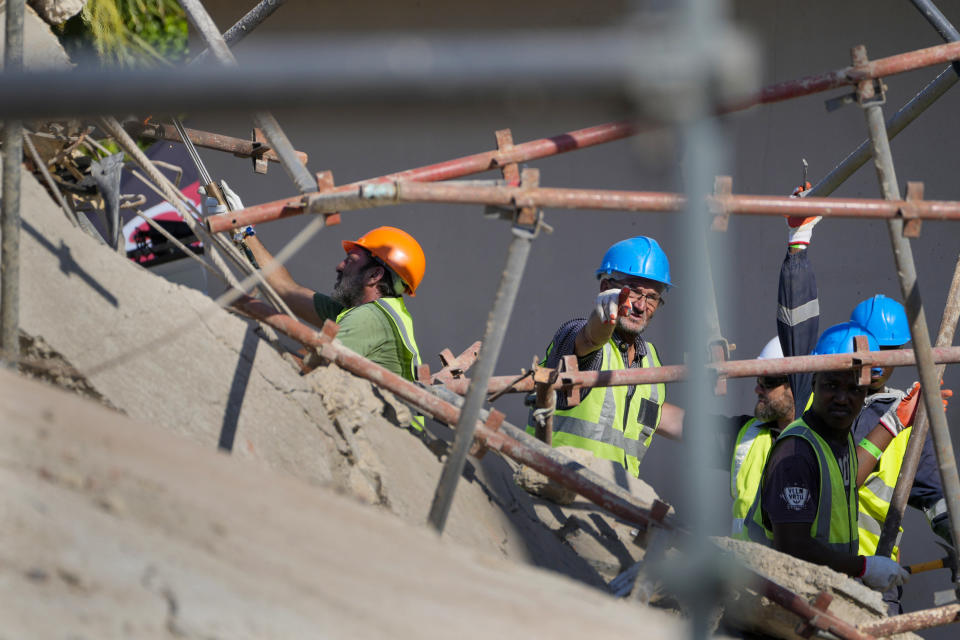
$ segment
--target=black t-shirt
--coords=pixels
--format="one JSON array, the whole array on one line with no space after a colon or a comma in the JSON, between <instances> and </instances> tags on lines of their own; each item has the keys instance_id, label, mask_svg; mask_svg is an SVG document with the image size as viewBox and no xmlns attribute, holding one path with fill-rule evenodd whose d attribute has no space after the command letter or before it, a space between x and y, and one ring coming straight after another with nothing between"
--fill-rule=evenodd
<instances>
[{"instance_id":1,"label":"black t-shirt","mask_svg":"<svg viewBox=\"0 0 960 640\"><path fill-rule=\"evenodd\" d=\"M812 523L816 517L821 489L819 462L811 445L802 438L793 436L777 440L764 473L762 495L762 505L767 526L772 527L772 523ZM845 490L850 490L850 453L847 437L835 442L818 431L830 447L842 474ZM811 418L809 412L803 416L808 425L815 430L816 418Z\"/></svg>"}]
</instances>

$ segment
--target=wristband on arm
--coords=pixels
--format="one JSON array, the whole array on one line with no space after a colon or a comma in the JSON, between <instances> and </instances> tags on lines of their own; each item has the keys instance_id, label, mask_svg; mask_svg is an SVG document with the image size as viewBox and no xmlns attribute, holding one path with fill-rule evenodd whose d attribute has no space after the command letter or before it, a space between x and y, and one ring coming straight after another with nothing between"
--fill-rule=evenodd
<instances>
[{"instance_id":1,"label":"wristband on arm","mask_svg":"<svg viewBox=\"0 0 960 640\"><path fill-rule=\"evenodd\" d=\"M878 460L879 460L883 453L883 451L872 442L866 438L863 438L858 445L869 453L873 457Z\"/></svg>"}]
</instances>

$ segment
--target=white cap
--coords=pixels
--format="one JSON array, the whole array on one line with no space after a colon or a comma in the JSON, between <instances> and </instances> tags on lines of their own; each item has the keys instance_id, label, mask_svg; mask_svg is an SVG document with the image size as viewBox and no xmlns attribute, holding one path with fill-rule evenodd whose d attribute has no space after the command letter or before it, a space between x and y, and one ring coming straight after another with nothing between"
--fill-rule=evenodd
<instances>
[{"instance_id":1,"label":"white cap","mask_svg":"<svg viewBox=\"0 0 960 640\"><path fill-rule=\"evenodd\" d=\"M768 341L757 357L757 359L768 359L783 358L784 356L778 335L774 337Z\"/></svg>"}]
</instances>

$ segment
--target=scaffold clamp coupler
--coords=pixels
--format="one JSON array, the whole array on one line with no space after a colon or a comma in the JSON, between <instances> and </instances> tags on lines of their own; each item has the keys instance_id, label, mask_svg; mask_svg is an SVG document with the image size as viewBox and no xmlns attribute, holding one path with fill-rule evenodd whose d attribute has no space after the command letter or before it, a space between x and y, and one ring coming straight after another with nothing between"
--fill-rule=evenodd
<instances>
[{"instance_id":1,"label":"scaffold clamp coupler","mask_svg":"<svg viewBox=\"0 0 960 640\"><path fill-rule=\"evenodd\" d=\"M251 157L255 173L262 174L267 174L269 162L262 156L269 148L267 141L260 128L254 127L252 133L252 141L253 143Z\"/></svg>"},{"instance_id":2,"label":"scaffold clamp coupler","mask_svg":"<svg viewBox=\"0 0 960 640\"><path fill-rule=\"evenodd\" d=\"M795 629L796 634L805 638L809 638L821 630L829 630L830 626L829 621L821 617L819 613L805 621L800 622ZM826 612L834 596L830 594L821 590L817 595L811 606L819 612Z\"/></svg>"},{"instance_id":3,"label":"scaffold clamp coupler","mask_svg":"<svg viewBox=\"0 0 960 640\"><path fill-rule=\"evenodd\" d=\"M881 78L871 78L867 68L869 61L864 45L857 45L851 49L853 68L849 76L860 81L856 84L856 99L859 105L864 108L883 105L885 102L886 86Z\"/></svg>"},{"instance_id":4,"label":"scaffold clamp coupler","mask_svg":"<svg viewBox=\"0 0 960 640\"><path fill-rule=\"evenodd\" d=\"M579 369L576 355L564 355L560 362L561 369L559 376L561 383L561 390L565 397L567 410L580 404L579 384L574 383L573 379L569 376L563 374L579 373Z\"/></svg>"},{"instance_id":5,"label":"scaffold clamp coupler","mask_svg":"<svg viewBox=\"0 0 960 640\"><path fill-rule=\"evenodd\" d=\"M922 223L916 203L922 201L924 197L924 183L917 181L907 182L906 194L904 205L899 209L898 214L904 219L903 232L903 237L915 238L919 237Z\"/></svg>"},{"instance_id":6,"label":"scaffold clamp coupler","mask_svg":"<svg viewBox=\"0 0 960 640\"><path fill-rule=\"evenodd\" d=\"M485 455L489 447L489 436L498 433L505 418L505 414L496 409L491 409L484 424L492 433L486 435L483 440L487 442L481 442L481 439L475 439L469 451L470 455L479 460Z\"/></svg>"},{"instance_id":7,"label":"scaffold clamp coupler","mask_svg":"<svg viewBox=\"0 0 960 640\"><path fill-rule=\"evenodd\" d=\"M318 192L322 193L331 191L334 186L334 180L332 171L326 170L315 173ZM341 223L341 216L339 212L327 212L323 213L325 226L333 226ZM308 202L305 199L305 204Z\"/></svg>"},{"instance_id":8,"label":"scaffold clamp coupler","mask_svg":"<svg viewBox=\"0 0 960 640\"><path fill-rule=\"evenodd\" d=\"M732 194L732 177L728 176L715 176L714 191L713 197L708 199L708 208L713 217L711 229L718 232L727 232L729 221L729 213L727 207L727 197Z\"/></svg>"},{"instance_id":9,"label":"scaffold clamp coupler","mask_svg":"<svg viewBox=\"0 0 960 640\"><path fill-rule=\"evenodd\" d=\"M725 338L721 337L710 342L708 346L710 363L718 363L730 360L730 352L736 349L736 345L729 343ZM714 392L716 396L726 395L727 389L726 376L721 373L716 369L712 369L715 375Z\"/></svg>"},{"instance_id":10,"label":"scaffold clamp coupler","mask_svg":"<svg viewBox=\"0 0 960 640\"><path fill-rule=\"evenodd\" d=\"M854 366L859 368L858 380L858 384L865 386L869 385L871 380L871 365L869 362L865 363L861 358L854 356L852 360ZM870 351L867 335L859 335L854 337L854 350L855 354Z\"/></svg>"}]
</instances>

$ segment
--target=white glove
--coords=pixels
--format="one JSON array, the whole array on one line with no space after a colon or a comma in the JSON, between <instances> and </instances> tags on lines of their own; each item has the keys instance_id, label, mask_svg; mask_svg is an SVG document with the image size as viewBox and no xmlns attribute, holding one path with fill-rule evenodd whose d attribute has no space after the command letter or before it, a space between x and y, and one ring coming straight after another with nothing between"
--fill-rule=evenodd
<instances>
[{"instance_id":1,"label":"white glove","mask_svg":"<svg viewBox=\"0 0 960 640\"><path fill-rule=\"evenodd\" d=\"M235 211L245 208L240 198L229 186L225 180L221 180L220 183L221 190L231 211Z\"/></svg>"},{"instance_id":2,"label":"white glove","mask_svg":"<svg viewBox=\"0 0 960 640\"><path fill-rule=\"evenodd\" d=\"M907 571L891 558L873 555L864 557L864 568L860 578L865 585L877 591L884 592L896 586L905 584L909 579L910 575Z\"/></svg>"},{"instance_id":3,"label":"white glove","mask_svg":"<svg viewBox=\"0 0 960 640\"><path fill-rule=\"evenodd\" d=\"M619 308L621 305L621 294L622 290L617 288L613 288L604 291L599 294L596 300L595 312L600 319L604 324L614 324L619 314Z\"/></svg>"},{"instance_id":4,"label":"white glove","mask_svg":"<svg viewBox=\"0 0 960 640\"><path fill-rule=\"evenodd\" d=\"M809 245L812 235L813 229L823 216L808 217L792 216L788 216L786 220L788 227L788 245Z\"/></svg>"},{"instance_id":5,"label":"white glove","mask_svg":"<svg viewBox=\"0 0 960 640\"><path fill-rule=\"evenodd\" d=\"M206 195L206 190L203 185L197 189L201 196L201 213L203 217L219 214L226 213L228 210L227 206L218 202L216 198ZM229 206L229 210L235 211L244 208L243 204L239 197L228 185L224 179L220 183L221 190Z\"/></svg>"},{"instance_id":6,"label":"white glove","mask_svg":"<svg viewBox=\"0 0 960 640\"><path fill-rule=\"evenodd\" d=\"M893 391L877 393L870 396L865 403L865 408L875 403L880 402L890 405L880 418L880 423L890 432L891 436L896 437L905 427L898 414L901 403L907 398L907 395L898 390L891 390Z\"/></svg>"}]
</instances>

